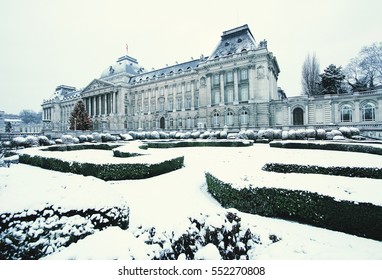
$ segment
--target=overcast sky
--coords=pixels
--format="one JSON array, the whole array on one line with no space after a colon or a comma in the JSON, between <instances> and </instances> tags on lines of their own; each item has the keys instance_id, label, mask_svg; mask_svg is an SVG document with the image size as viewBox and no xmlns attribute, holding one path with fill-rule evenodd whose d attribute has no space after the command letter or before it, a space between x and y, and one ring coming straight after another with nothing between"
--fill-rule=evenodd
<instances>
[{"instance_id":1,"label":"overcast sky","mask_svg":"<svg viewBox=\"0 0 382 280\"><path fill-rule=\"evenodd\" d=\"M197 0L188 1L172 0L151 1L137 0L78 1L74 0L0 0L0 109L9 113L18 113L23 109L41 110L41 102L52 95L57 85L63 84L83 88L95 78L99 78L102 71L126 53L125 44L129 45L129 55L138 59L139 63L148 70L186 61L192 57L197 58L202 54L208 57L218 43L223 31L245 24L249 26L257 42L266 39L268 43L268 48L277 58L281 71L277 85L285 90L287 96L299 95L301 91L301 67L307 54L315 52L321 66L321 71L332 63L338 66L346 66L350 59L357 55L362 46L382 41L382 0L322 0L318 1L300 0L221 0L217 1Z\"/></svg>"}]
</instances>

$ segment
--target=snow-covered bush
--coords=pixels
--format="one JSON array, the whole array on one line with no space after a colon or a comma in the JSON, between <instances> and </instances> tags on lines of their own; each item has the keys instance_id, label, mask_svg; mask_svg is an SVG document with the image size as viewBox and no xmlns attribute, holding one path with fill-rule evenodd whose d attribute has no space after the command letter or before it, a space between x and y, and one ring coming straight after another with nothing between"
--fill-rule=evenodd
<instances>
[{"instance_id":1,"label":"snow-covered bush","mask_svg":"<svg viewBox=\"0 0 382 280\"><path fill-rule=\"evenodd\" d=\"M181 138L184 139L190 139L191 137L191 132L187 131L189 132L184 133Z\"/></svg>"},{"instance_id":2,"label":"snow-covered bush","mask_svg":"<svg viewBox=\"0 0 382 280\"><path fill-rule=\"evenodd\" d=\"M288 139L291 140L295 140L296 138L296 131L292 129L288 131Z\"/></svg>"},{"instance_id":3,"label":"snow-covered bush","mask_svg":"<svg viewBox=\"0 0 382 280\"><path fill-rule=\"evenodd\" d=\"M227 139L228 134L227 131L221 131L220 134L220 139Z\"/></svg>"},{"instance_id":4,"label":"snow-covered bush","mask_svg":"<svg viewBox=\"0 0 382 280\"><path fill-rule=\"evenodd\" d=\"M288 131L282 131L282 140L287 140L288 138Z\"/></svg>"},{"instance_id":5,"label":"snow-covered bush","mask_svg":"<svg viewBox=\"0 0 382 280\"><path fill-rule=\"evenodd\" d=\"M351 134L350 128L346 127L341 127L338 129L342 134L343 136L347 138L351 138L352 135Z\"/></svg>"},{"instance_id":6,"label":"snow-covered bush","mask_svg":"<svg viewBox=\"0 0 382 280\"><path fill-rule=\"evenodd\" d=\"M38 136L39 145L42 146L49 146L50 144L50 140L45 136Z\"/></svg>"},{"instance_id":7,"label":"snow-covered bush","mask_svg":"<svg viewBox=\"0 0 382 280\"><path fill-rule=\"evenodd\" d=\"M195 131L191 133L191 137L194 139L198 139L200 136L200 132L199 131Z\"/></svg>"},{"instance_id":8,"label":"snow-covered bush","mask_svg":"<svg viewBox=\"0 0 382 280\"><path fill-rule=\"evenodd\" d=\"M98 132L94 132L92 133L93 141L96 142L100 142L102 141L101 136Z\"/></svg>"},{"instance_id":9,"label":"snow-covered bush","mask_svg":"<svg viewBox=\"0 0 382 280\"><path fill-rule=\"evenodd\" d=\"M34 147L39 146L39 139L35 136L27 136L26 139L26 145L29 147Z\"/></svg>"},{"instance_id":10,"label":"snow-covered bush","mask_svg":"<svg viewBox=\"0 0 382 280\"><path fill-rule=\"evenodd\" d=\"M175 139L177 132L178 131L171 131L169 136L170 136L171 139Z\"/></svg>"},{"instance_id":11,"label":"snow-covered bush","mask_svg":"<svg viewBox=\"0 0 382 280\"><path fill-rule=\"evenodd\" d=\"M355 136L360 135L360 130L359 129L354 127L351 127L349 128L352 136Z\"/></svg>"},{"instance_id":12,"label":"snow-covered bush","mask_svg":"<svg viewBox=\"0 0 382 280\"><path fill-rule=\"evenodd\" d=\"M297 140L301 140L305 139L306 135L306 133L305 129L299 129L297 130L296 131L296 138Z\"/></svg>"},{"instance_id":13,"label":"snow-covered bush","mask_svg":"<svg viewBox=\"0 0 382 280\"><path fill-rule=\"evenodd\" d=\"M88 142L87 141L87 136L85 135L79 135L78 138L80 143Z\"/></svg>"},{"instance_id":14,"label":"snow-covered bush","mask_svg":"<svg viewBox=\"0 0 382 280\"><path fill-rule=\"evenodd\" d=\"M62 139L59 138L54 140L55 142L55 144L63 144L63 143Z\"/></svg>"},{"instance_id":15,"label":"snow-covered bush","mask_svg":"<svg viewBox=\"0 0 382 280\"><path fill-rule=\"evenodd\" d=\"M0 259L38 259L57 251L70 244L79 240L96 231L105 229L110 226L118 226L124 229L128 229L129 219L129 210L128 206L97 209L65 210L48 204L44 209L38 210L29 209L18 213L1 213L0 226Z\"/></svg>"},{"instance_id":16,"label":"snow-covered bush","mask_svg":"<svg viewBox=\"0 0 382 280\"><path fill-rule=\"evenodd\" d=\"M333 140L334 136L337 136L331 131L329 131L325 133L325 139L328 140Z\"/></svg>"},{"instance_id":17,"label":"snow-covered bush","mask_svg":"<svg viewBox=\"0 0 382 280\"><path fill-rule=\"evenodd\" d=\"M80 140L79 142L79 138L75 137L73 137L73 144L79 144Z\"/></svg>"},{"instance_id":18,"label":"snow-covered bush","mask_svg":"<svg viewBox=\"0 0 382 280\"><path fill-rule=\"evenodd\" d=\"M241 131L237 134L236 138L239 139L246 139L244 140L248 139L245 131Z\"/></svg>"},{"instance_id":19,"label":"snow-covered bush","mask_svg":"<svg viewBox=\"0 0 382 280\"><path fill-rule=\"evenodd\" d=\"M247 224L243 225L240 217L235 213L228 212L224 213L211 215L203 214L195 218L189 218L189 223L185 229L181 231L163 232L157 232L155 228L138 228L133 233L136 238L151 246L150 252L156 251L149 255L151 259L170 260L191 260L198 259L221 260L219 259L230 260L249 259L258 246L267 245L277 242L282 239L273 235L271 236L263 234L261 235L255 233L256 227Z\"/></svg>"},{"instance_id":20,"label":"snow-covered bush","mask_svg":"<svg viewBox=\"0 0 382 280\"><path fill-rule=\"evenodd\" d=\"M326 131L323 129L317 129L316 134L316 139L319 140L325 140L326 138Z\"/></svg>"},{"instance_id":21,"label":"snow-covered bush","mask_svg":"<svg viewBox=\"0 0 382 280\"><path fill-rule=\"evenodd\" d=\"M159 133L160 139L169 139L169 134L165 132L161 131Z\"/></svg>"},{"instance_id":22,"label":"snow-covered bush","mask_svg":"<svg viewBox=\"0 0 382 280\"><path fill-rule=\"evenodd\" d=\"M63 135L61 136L62 144L73 144L74 142L73 136L69 135Z\"/></svg>"},{"instance_id":23,"label":"snow-covered bush","mask_svg":"<svg viewBox=\"0 0 382 280\"><path fill-rule=\"evenodd\" d=\"M210 132L209 131L205 131L204 133L199 136L203 139L208 139L210 136Z\"/></svg>"},{"instance_id":24,"label":"snow-covered bush","mask_svg":"<svg viewBox=\"0 0 382 280\"><path fill-rule=\"evenodd\" d=\"M332 136L343 136L341 132L338 130L333 130L330 132L334 135Z\"/></svg>"},{"instance_id":25,"label":"snow-covered bush","mask_svg":"<svg viewBox=\"0 0 382 280\"><path fill-rule=\"evenodd\" d=\"M160 139L160 135L158 131L152 131L150 135L150 138L153 139Z\"/></svg>"},{"instance_id":26,"label":"snow-covered bush","mask_svg":"<svg viewBox=\"0 0 382 280\"><path fill-rule=\"evenodd\" d=\"M87 140L86 141L91 143L95 141L93 135L89 134L90 135L86 135Z\"/></svg>"},{"instance_id":27,"label":"snow-covered bush","mask_svg":"<svg viewBox=\"0 0 382 280\"><path fill-rule=\"evenodd\" d=\"M237 135L237 133L228 133L227 138L228 139L236 139Z\"/></svg>"},{"instance_id":28,"label":"snow-covered bush","mask_svg":"<svg viewBox=\"0 0 382 280\"><path fill-rule=\"evenodd\" d=\"M273 130L273 138L276 139L282 139L282 130L278 129L274 129L276 130Z\"/></svg>"},{"instance_id":29,"label":"snow-covered bush","mask_svg":"<svg viewBox=\"0 0 382 280\"><path fill-rule=\"evenodd\" d=\"M132 137L132 141L133 140L137 139L137 133L134 131L129 131L128 134Z\"/></svg>"},{"instance_id":30,"label":"snow-covered bush","mask_svg":"<svg viewBox=\"0 0 382 280\"><path fill-rule=\"evenodd\" d=\"M133 137L129 134L120 134L120 138L124 141L129 141L133 140Z\"/></svg>"},{"instance_id":31,"label":"snow-covered bush","mask_svg":"<svg viewBox=\"0 0 382 280\"><path fill-rule=\"evenodd\" d=\"M252 130L246 130L245 132L247 139L252 140L256 140L257 138L257 134L254 134L256 133Z\"/></svg>"},{"instance_id":32,"label":"snow-covered bush","mask_svg":"<svg viewBox=\"0 0 382 280\"><path fill-rule=\"evenodd\" d=\"M18 147L26 147L27 145L27 143L26 138L22 137L16 137L12 139L12 145Z\"/></svg>"},{"instance_id":33,"label":"snow-covered bush","mask_svg":"<svg viewBox=\"0 0 382 280\"><path fill-rule=\"evenodd\" d=\"M306 138L316 138L317 134L315 129L306 129L305 134L306 132Z\"/></svg>"}]
</instances>

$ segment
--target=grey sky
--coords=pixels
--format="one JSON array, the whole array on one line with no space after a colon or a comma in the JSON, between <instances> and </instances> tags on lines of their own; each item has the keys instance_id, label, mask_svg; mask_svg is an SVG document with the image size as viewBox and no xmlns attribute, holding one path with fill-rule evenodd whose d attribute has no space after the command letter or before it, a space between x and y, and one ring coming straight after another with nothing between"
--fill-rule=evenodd
<instances>
[{"instance_id":1,"label":"grey sky","mask_svg":"<svg viewBox=\"0 0 382 280\"><path fill-rule=\"evenodd\" d=\"M345 66L351 58L356 56L361 47L376 42L382 41L382 1L378 0L322 0L318 1L298 0L262 0L208 1L204 0L180 1L172 0L150 1L110 0L106 1L90 0L77 1L73 0L0 0L0 109L10 113L17 113L24 109L40 110L42 100L51 96L57 85L64 84L81 88L100 76L101 72L126 52L125 43L129 45L129 55L135 57L145 69L157 68L198 57L202 54L208 56L217 44L223 31L245 24L248 24L257 42L264 39L268 40L268 48L277 57L281 71L277 85L283 88L288 96L299 95L301 91L301 66L307 54L315 52L320 62L321 71L330 64Z\"/></svg>"}]
</instances>

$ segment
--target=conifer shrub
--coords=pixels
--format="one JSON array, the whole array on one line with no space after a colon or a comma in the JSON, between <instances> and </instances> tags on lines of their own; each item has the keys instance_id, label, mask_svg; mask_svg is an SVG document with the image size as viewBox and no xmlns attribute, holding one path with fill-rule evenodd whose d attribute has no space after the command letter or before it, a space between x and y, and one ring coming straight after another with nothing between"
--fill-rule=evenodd
<instances>
[{"instance_id":1,"label":"conifer shrub","mask_svg":"<svg viewBox=\"0 0 382 280\"><path fill-rule=\"evenodd\" d=\"M317 129L316 134L316 139L319 140L325 140L326 136L326 131L323 129Z\"/></svg>"}]
</instances>

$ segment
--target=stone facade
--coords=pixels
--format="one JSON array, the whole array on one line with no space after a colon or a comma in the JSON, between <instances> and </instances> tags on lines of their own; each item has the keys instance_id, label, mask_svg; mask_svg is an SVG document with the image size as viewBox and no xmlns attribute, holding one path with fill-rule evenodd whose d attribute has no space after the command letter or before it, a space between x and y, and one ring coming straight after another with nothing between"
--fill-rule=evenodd
<instances>
[{"instance_id":1,"label":"stone facade","mask_svg":"<svg viewBox=\"0 0 382 280\"><path fill-rule=\"evenodd\" d=\"M59 86L53 96L42 103L45 131L64 132L68 130L70 114L77 100L82 99L97 131L120 132L132 130L182 130L209 129L235 131L243 129L257 129L271 127L281 127L287 129L293 126L316 126L351 125L359 124L381 126L382 120L382 91L377 91L344 95L328 95L311 98L304 96L286 98L285 93L276 85L280 70L275 56L268 49L266 40L257 43L247 25L223 32L219 43L210 56L195 59L156 70L147 71L139 65L137 60L127 55L118 59L116 63L106 68L99 78L95 79L81 91L69 86Z\"/></svg>"}]
</instances>

